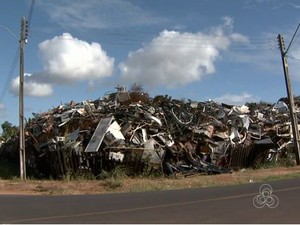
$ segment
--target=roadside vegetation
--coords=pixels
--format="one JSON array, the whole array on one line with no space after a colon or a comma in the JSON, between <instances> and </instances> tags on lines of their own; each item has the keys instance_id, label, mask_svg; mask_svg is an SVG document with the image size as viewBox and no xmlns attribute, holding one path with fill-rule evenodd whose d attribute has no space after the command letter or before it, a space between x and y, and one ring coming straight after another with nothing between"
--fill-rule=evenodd
<instances>
[{"instance_id":1,"label":"roadside vegetation","mask_svg":"<svg viewBox=\"0 0 300 225\"><path fill-rule=\"evenodd\" d=\"M236 185L251 183L268 182L274 180L300 178L300 166L284 167L273 167L263 168L263 166L259 169L243 169L226 174L212 175L208 175L196 174L186 177L181 174L175 174L166 177L161 175L129 177L123 168L117 168L113 171L105 172L99 177L93 177L81 174L75 177L67 177L62 180L39 180L28 178L24 181L20 180L17 176L9 179L0 179L0 194L24 194L47 195L101 194L111 193L134 192L157 191L193 188L203 188L219 186Z\"/></svg>"}]
</instances>

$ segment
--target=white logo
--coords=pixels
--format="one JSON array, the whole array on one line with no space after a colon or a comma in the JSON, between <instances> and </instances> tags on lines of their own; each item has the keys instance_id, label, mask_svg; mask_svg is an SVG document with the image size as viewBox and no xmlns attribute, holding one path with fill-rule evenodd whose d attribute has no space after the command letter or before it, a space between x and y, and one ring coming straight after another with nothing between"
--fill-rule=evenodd
<instances>
[{"instance_id":1,"label":"white logo","mask_svg":"<svg viewBox=\"0 0 300 225\"><path fill-rule=\"evenodd\" d=\"M272 194L273 190L271 186L268 184L262 184L259 189L259 195L256 195L253 199L253 205L257 208L262 208L265 206L269 207L270 208L276 208L279 204L279 200L277 196Z\"/></svg>"}]
</instances>

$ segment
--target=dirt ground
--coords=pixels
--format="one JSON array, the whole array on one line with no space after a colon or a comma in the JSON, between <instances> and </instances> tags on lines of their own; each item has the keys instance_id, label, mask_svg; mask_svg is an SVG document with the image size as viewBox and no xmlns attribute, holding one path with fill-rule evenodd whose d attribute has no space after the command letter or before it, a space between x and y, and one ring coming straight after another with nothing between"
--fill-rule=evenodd
<instances>
[{"instance_id":1,"label":"dirt ground","mask_svg":"<svg viewBox=\"0 0 300 225\"><path fill-rule=\"evenodd\" d=\"M86 194L98 194L122 192L135 192L161 190L165 190L189 188L206 187L238 184L267 181L279 179L286 179L300 177L300 166L295 166L293 167L280 167L254 170L250 169L243 169L229 174L213 175L199 175L199 174L187 177L180 175L164 178L131 178L96 180L75 180L69 181L63 180L59 181L49 180L28 180L22 181L18 179L8 180L0 180L0 195L9 194L44 195L63 195Z\"/></svg>"}]
</instances>

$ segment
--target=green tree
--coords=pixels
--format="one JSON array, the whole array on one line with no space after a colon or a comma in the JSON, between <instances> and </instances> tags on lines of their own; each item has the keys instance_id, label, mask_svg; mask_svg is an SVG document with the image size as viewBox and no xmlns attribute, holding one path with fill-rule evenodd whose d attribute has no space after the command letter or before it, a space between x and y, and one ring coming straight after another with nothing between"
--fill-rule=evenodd
<instances>
[{"instance_id":1,"label":"green tree","mask_svg":"<svg viewBox=\"0 0 300 225\"><path fill-rule=\"evenodd\" d=\"M5 121L1 126L3 132L2 133L2 140L6 142L8 140L12 137L16 135L17 135L18 131L18 127L14 126L10 123L7 121Z\"/></svg>"}]
</instances>

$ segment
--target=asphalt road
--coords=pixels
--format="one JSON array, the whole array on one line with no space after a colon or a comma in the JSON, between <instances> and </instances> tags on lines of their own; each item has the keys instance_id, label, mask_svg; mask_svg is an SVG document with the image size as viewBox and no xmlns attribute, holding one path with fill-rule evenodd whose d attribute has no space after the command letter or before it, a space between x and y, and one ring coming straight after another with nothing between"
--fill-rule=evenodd
<instances>
[{"instance_id":1,"label":"asphalt road","mask_svg":"<svg viewBox=\"0 0 300 225\"><path fill-rule=\"evenodd\" d=\"M299 213L300 205L300 179L292 179L280 181L263 183L252 183L244 185L239 185L223 187L150 192L97 195L42 196L8 195L0 195L0 223L10 224L15 223L78 223L83 224L90 223L96 223L100 224L109 223L174 223L248 223L300 223L300 217ZM267 184L271 186L264 186L260 190L261 184Z\"/></svg>"}]
</instances>

